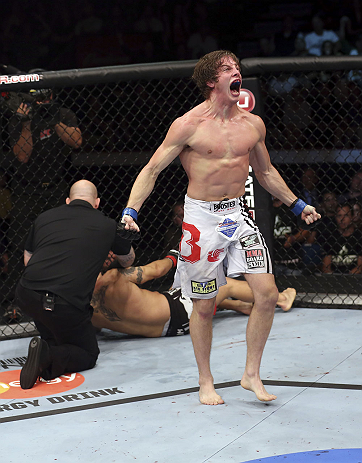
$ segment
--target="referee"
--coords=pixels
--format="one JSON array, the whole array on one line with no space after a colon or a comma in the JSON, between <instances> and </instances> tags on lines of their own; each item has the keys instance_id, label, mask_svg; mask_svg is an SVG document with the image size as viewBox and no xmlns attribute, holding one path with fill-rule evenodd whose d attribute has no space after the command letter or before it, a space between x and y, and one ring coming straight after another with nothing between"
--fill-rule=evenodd
<instances>
[{"instance_id":1,"label":"referee","mask_svg":"<svg viewBox=\"0 0 362 463\"><path fill-rule=\"evenodd\" d=\"M39 376L46 380L51 380L63 374L90 369L95 366L99 353L95 330L91 322L92 310L90 302L96 279L110 250L114 253L123 267L131 266L135 257L134 251L129 241L117 234L117 223L97 210L100 202L95 185L87 180L80 180L72 185L66 204L49 210L39 215L32 226L25 244L24 259L25 269L16 289L16 301L22 311L32 317L41 337L35 337L30 341L27 360L20 373L20 384L23 389L28 389L33 387Z\"/></svg>"}]
</instances>

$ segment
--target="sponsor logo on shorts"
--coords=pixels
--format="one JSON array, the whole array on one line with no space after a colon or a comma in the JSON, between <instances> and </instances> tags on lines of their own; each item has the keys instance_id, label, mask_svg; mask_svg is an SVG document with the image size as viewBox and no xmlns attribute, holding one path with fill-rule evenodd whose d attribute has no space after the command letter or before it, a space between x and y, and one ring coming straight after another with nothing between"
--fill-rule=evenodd
<instances>
[{"instance_id":1,"label":"sponsor logo on shorts","mask_svg":"<svg viewBox=\"0 0 362 463\"><path fill-rule=\"evenodd\" d=\"M223 221L223 222L219 224L216 228L217 231L223 234L229 238L231 238L235 232L235 231L240 225L239 223L231 219L227 218Z\"/></svg>"},{"instance_id":2,"label":"sponsor logo on shorts","mask_svg":"<svg viewBox=\"0 0 362 463\"><path fill-rule=\"evenodd\" d=\"M257 249L255 250L249 250L245 251L245 256L248 270L249 269L265 267L264 251L261 249Z\"/></svg>"},{"instance_id":3,"label":"sponsor logo on shorts","mask_svg":"<svg viewBox=\"0 0 362 463\"><path fill-rule=\"evenodd\" d=\"M221 202L217 204L213 204L213 212L221 212L219 211L225 212L230 211L230 210L235 208L236 204L236 202L235 200L231 200L233 201Z\"/></svg>"},{"instance_id":4,"label":"sponsor logo on shorts","mask_svg":"<svg viewBox=\"0 0 362 463\"><path fill-rule=\"evenodd\" d=\"M224 248L220 248L222 249L218 249L211 251L209 251L208 254L207 260L210 262L215 262L219 260L220 255L224 250Z\"/></svg>"},{"instance_id":5,"label":"sponsor logo on shorts","mask_svg":"<svg viewBox=\"0 0 362 463\"><path fill-rule=\"evenodd\" d=\"M203 282L191 281L192 293L199 294L209 294L217 290L217 286L216 279L214 279L209 281Z\"/></svg>"},{"instance_id":6,"label":"sponsor logo on shorts","mask_svg":"<svg viewBox=\"0 0 362 463\"><path fill-rule=\"evenodd\" d=\"M245 237L240 238L240 240L239 240L243 248L247 248L261 243L257 234L253 234Z\"/></svg>"}]
</instances>

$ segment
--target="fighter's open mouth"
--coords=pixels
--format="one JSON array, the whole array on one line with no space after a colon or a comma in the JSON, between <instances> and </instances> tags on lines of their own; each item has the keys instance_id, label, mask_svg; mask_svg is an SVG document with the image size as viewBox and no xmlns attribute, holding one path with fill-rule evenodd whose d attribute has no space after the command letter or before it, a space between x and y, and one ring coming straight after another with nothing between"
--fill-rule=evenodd
<instances>
[{"instance_id":1,"label":"fighter's open mouth","mask_svg":"<svg viewBox=\"0 0 362 463\"><path fill-rule=\"evenodd\" d=\"M240 80L236 80L231 83L230 88L231 92L235 92L239 93L241 85L241 81Z\"/></svg>"}]
</instances>

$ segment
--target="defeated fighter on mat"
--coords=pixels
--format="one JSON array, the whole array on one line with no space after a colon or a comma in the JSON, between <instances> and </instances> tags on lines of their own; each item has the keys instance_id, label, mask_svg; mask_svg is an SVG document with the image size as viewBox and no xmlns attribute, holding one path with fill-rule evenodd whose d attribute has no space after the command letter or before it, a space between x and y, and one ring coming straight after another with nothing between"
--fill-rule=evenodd
<instances>
[{"instance_id":1,"label":"defeated fighter on mat","mask_svg":"<svg viewBox=\"0 0 362 463\"><path fill-rule=\"evenodd\" d=\"M99 275L95 287L91 304L95 310L91 321L96 328L106 328L114 331L137 336L152 337L173 336L189 334L189 320L192 310L192 300L183 296L179 288L172 289L161 293L140 288L138 285L165 275L176 265L177 251L171 251L168 256L163 259L154 261L144 266L130 267L126 269L114 268ZM248 282L227 278L227 284L221 287L216 299L217 310L233 310L250 316L254 298ZM284 311L289 311L294 301L296 294L295 288L288 288L284 291L279 293L277 304Z\"/></svg>"}]
</instances>

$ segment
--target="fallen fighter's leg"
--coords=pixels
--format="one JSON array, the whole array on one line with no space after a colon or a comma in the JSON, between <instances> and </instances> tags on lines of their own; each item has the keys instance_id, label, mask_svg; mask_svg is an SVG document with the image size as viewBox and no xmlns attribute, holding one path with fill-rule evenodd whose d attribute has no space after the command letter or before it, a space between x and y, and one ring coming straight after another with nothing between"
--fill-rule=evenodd
<instances>
[{"instance_id":1,"label":"fallen fighter's leg","mask_svg":"<svg viewBox=\"0 0 362 463\"><path fill-rule=\"evenodd\" d=\"M219 288L219 292L216 299L216 304L218 309L227 310L233 310L246 315L250 315L254 301L254 295L249 285L246 281L233 279L226 277L227 284ZM287 289L279 293L277 305L281 307L283 311L287 311L291 308L296 296L296 290L293 288L287 288Z\"/></svg>"},{"instance_id":2,"label":"fallen fighter's leg","mask_svg":"<svg viewBox=\"0 0 362 463\"><path fill-rule=\"evenodd\" d=\"M287 288L279 294L279 299L278 297L277 305L281 307L284 312L289 311L295 299L296 295L296 290L293 288Z\"/></svg>"}]
</instances>

